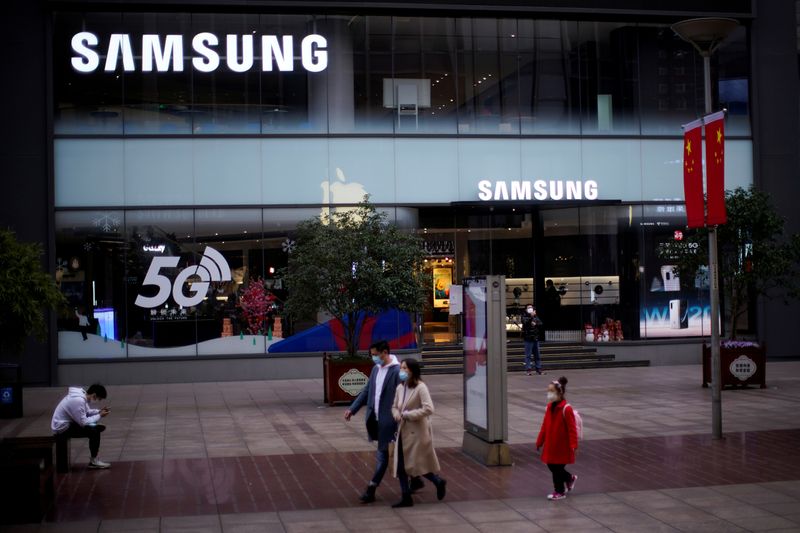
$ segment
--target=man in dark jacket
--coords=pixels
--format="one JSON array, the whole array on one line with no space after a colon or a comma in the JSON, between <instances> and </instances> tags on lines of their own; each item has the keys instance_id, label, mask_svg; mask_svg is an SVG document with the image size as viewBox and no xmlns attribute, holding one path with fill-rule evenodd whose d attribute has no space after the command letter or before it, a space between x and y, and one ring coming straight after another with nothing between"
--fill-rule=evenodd
<instances>
[{"instance_id":1,"label":"man in dark jacket","mask_svg":"<svg viewBox=\"0 0 800 533\"><path fill-rule=\"evenodd\" d=\"M349 421L362 407L366 405L366 427L370 441L377 441L377 462L375 472L366 490L360 498L363 503L370 503L375 501L375 492L385 474L389 464L389 443L394 440L397 426L391 411L396 388L399 383L398 377L400 365L396 357L389 353L390 348L386 341L379 341L370 346L370 353L375 363L370 376L368 383L345 412L345 420Z\"/></svg>"},{"instance_id":2,"label":"man in dark jacket","mask_svg":"<svg viewBox=\"0 0 800 533\"><path fill-rule=\"evenodd\" d=\"M531 356L533 355L536 374L543 375L539 347L539 341L543 336L543 323L538 317L535 309L532 305L528 305L522 319L522 329L525 351L525 368L528 375L531 375Z\"/></svg>"}]
</instances>

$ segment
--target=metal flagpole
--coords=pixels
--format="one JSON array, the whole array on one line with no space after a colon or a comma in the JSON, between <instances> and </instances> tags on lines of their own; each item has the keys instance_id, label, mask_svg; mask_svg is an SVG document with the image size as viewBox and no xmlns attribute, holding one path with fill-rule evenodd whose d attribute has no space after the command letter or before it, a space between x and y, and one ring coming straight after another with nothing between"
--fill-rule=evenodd
<instances>
[{"instance_id":1,"label":"metal flagpole","mask_svg":"<svg viewBox=\"0 0 800 533\"><path fill-rule=\"evenodd\" d=\"M712 430L712 439L722 439L721 373L720 362L720 312L718 266L717 225L709 227L709 259L711 326ZM677 35L694 46L703 58L705 114L711 114L712 108L710 57L722 41L738 26L738 22L732 19L716 18L689 19L671 26Z\"/></svg>"}]
</instances>

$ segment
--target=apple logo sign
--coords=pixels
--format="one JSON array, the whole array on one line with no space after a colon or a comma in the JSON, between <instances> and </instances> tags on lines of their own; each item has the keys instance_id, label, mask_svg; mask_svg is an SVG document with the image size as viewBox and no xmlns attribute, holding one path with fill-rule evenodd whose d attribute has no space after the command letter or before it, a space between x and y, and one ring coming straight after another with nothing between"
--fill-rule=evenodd
<instances>
[{"instance_id":1,"label":"apple logo sign","mask_svg":"<svg viewBox=\"0 0 800 533\"><path fill-rule=\"evenodd\" d=\"M323 192L323 204L335 205L336 204L357 204L363 201L365 196L368 194L362 183L356 182L347 183L347 178L341 168L337 167L335 171L336 180L331 181L325 180L320 185ZM323 216L329 214L329 208L323 206L322 211Z\"/></svg>"}]
</instances>

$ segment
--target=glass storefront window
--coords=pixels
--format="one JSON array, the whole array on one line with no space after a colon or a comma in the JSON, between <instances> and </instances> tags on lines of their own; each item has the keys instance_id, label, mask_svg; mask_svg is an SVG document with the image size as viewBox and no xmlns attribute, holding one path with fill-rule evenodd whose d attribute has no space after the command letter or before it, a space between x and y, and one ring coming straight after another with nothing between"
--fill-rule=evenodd
<instances>
[{"instance_id":1,"label":"glass storefront window","mask_svg":"<svg viewBox=\"0 0 800 533\"><path fill-rule=\"evenodd\" d=\"M55 14L53 28L53 88L55 101L54 118L54 134L123 134L123 76L120 66L118 71L111 75L103 71L104 66L91 73L82 73L72 69L70 44L74 32L89 28L101 28L103 32L114 33L124 33L123 15L119 13L97 13L81 14L60 12Z\"/></svg>"},{"instance_id":2,"label":"glass storefront window","mask_svg":"<svg viewBox=\"0 0 800 533\"><path fill-rule=\"evenodd\" d=\"M639 134L638 111L639 86L638 29L634 24L628 24L605 22L588 22L580 21L578 25L579 31L577 47L578 65L578 80L581 96L582 134L604 135Z\"/></svg>"},{"instance_id":3,"label":"glass storefront window","mask_svg":"<svg viewBox=\"0 0 800 533\"><path fill-rule=\"evenodd\" d=\"M190 115L192 119L192 132L196 134L245 133L260 133L261 106L260 69L251 69L245 72L234 72L227 68L218 68L211 72L193 72L192 87L192 103ZM219 36L236 35L237 41L238 60L242 60L243 38L253 38L262 33L258 15L230 15L194 14L191 18L192 35L209 32ZM260 63L260 55L254 53L253 62ZM259 43L253 43L255 50L260 50Z\"/></svg>"},{"instance_id":4,"label":"glass storefront window","mask_svg":"<svg viewBox=\"0 0 800 533\"><path fill-rule=\"evenodd\" d=\"M129 255L124 234L124 212L116 210L98 211L69 211L56 213L56 262L55 281L68 302L67 312L58 316L58 335L59 357L63 359L104 358L126 357L127 322L126 293L126 262Z\"/></svg>"},{"instance_id":5,"label":"glass storefront window","mask_svg":"<svg viewBox=\"0 0 800 533\"><path fill-rule=\"evenodd\" d=\"M574 76L577 66L577 57L574 52L577 45L578 24L574 21L544 20L520 20L518 24L518 33L516 37L519 41L520 110L521 132L525 134L561 134L576 135L580 133L580 115L579 86Z\"/></svg>"},{"instance_id":6,"label":"glass storefront window","mask_svg":"<svg viewBox=\"0 0 800 533\"><path fill-rule=\"evenodd\" d=\"M517 20L499 19L457 19L456 24L458 51L457 67L459 79L458 89L460 94L458 132L462 134L519 134L519 87L517 57Z\"/></svg>"},{"instance_id":7,"label":"glass storefront window","mask_svg":"<svg viewBox=\"0 0 800 533\"><path fill-rule=\"evenodd\" d=\"M200 281L196 276L186 276L201 260L200 255L194 253L193 246L194 223L192 210L144 210L125 212L126 276L127 291L125 303L128 316L128 354L133 357L172 356L196 356L196 322L199 303L180 302L180 295L193 299L198 291L204 292L197 287L191 288L193 283Z\"/></svg>"},{"instance_id":8,"label":"glass storefront window","mask_svg":"<svg viewBox=\"0 0 800 533\"><path fill-rule=\"evenodd\" d=\"M340 134L580 135L621 136L651 135L680 136L680 126L703 112L702 59L665 24L530 19L286 14L56 13L54 18L55 130L57 134ZM749 63L746 27L741 26L715 54L712 61L715 107L727 107L731 135L749 135ZM314 32L326 38L327 68L319 73L301 68L299 41ZM83 30L97 36L98 69L80 74L70 65L81 57L72 51L72 37ZM169 62L151 72L142 72L145 57L158 62L157 54L144 49L143 34L160 35L158 54L173 50L165 35L182 38L182 63ZM209 72L196 68L195 35L206 33L224 41L213 46L220 64ZM292 37L295 47L291 70L281 70L287 59L262 49L261 36ZM128 66L111 34L129 36L133 55ZM233 37L237 52L228 58L228 37ZM253 54L246 58L241 53L252 38Z\"/></svg>"}]
</instances>

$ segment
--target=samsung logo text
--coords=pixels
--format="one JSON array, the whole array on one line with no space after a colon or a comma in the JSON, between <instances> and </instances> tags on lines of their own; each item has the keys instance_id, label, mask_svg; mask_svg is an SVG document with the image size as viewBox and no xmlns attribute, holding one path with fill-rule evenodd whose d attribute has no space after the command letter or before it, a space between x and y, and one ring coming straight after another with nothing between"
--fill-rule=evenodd
<instances>
[{"instance_id":1,"label":"samsung logo text","mask_svg":"<svg viewBox=\"0 0 800 533\"><path fill-rule=\"evenodd\" d=\"M296 44L293 36L257 35L249 34L240 35L230 34L220 37L212 33L204 32L195 35L186 44L184 35L176 34L165 35L145 34L136 43L130 34L116 33L103 42L104 48L99 47L100 39L96 34L89 32L78 32L71 38L71 47L75 54L71 59L72 66L77 72L90 73L102 68L104 72L115 72L121 66L124 72L183 72L185 60L190 59L191 67L198 72L209 73L216 71L223 62L230 71L241 73L248 72L257 64L256 59L260 56L260 70L270 72L275 70L283 72L294 71ZM320 72L326 69L328 64L327 39L321 35L313 34L303 37L299 44L299 56L302 68L309 72ZM187 54L187 44L192 52Z\"/></svg>"},{"instance_id":2,"label":"samsung logo text","mask_svg":"<svg viewBox=\"0 0 800 533\"><path fill-rule=\"evenodd\" d=\"M482 201L516 200L520 201L543 200L596 200L598 196L598 183L593 180L525 180L499 181L481 180L478 184L478 198Z\"/></svg>"}]
</instances>

